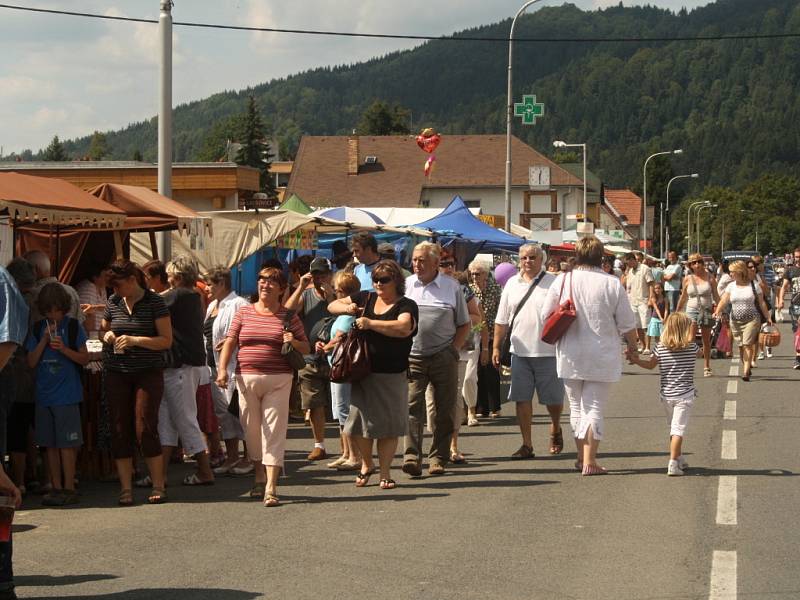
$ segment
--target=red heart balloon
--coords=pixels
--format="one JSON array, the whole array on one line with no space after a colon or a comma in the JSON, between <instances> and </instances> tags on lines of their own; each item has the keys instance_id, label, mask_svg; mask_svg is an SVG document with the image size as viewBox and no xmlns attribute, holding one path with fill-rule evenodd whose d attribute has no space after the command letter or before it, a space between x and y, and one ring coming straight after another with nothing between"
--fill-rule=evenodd
<instances>
[{"instance_id":1,"label":"red heart balloon","mask_svg":"<svg viewBox=\"0 0 800 600\"><path fill-rule=\"evenodd\" d=\"M426 135L424 133L416 136L416 141L419 147L424 151L428 153L433 153L438 146L441 140L441 136L437 133L430 134Z\"/></svg>"}]
</instances>

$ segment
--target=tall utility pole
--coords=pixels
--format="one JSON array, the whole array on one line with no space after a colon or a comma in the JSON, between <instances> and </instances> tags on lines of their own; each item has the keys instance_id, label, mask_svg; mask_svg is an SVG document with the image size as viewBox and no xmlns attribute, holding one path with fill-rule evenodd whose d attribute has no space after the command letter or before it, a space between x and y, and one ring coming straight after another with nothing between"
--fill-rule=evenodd
<instances>
[{"instance_id":1,"label":"tall utility pole","mask_svg":"<svg viewBox=\"0 0 800 600\"><path fill-rule=\"evenodd\" d=\"M531 5L542 0L528 0L518 11L512 21L509 36L507 78L507 116L506 123L507 127L506 138L506 155L504 201L505 230L510 232L512 215L511 204L511 182L512 162L511 143L512 127L513 105L512 91L513 75L513 38L517 20L522 13Z\"/></svg>"},{"instance_id":2,"label":"tall utility pole","mask_svg":"<svg viewBox=\"0 0 800 600\"><path fill-rule=\"evenodd\" d=\"M172 0L160 0L159 32L160 58L159 105L158 128L158 193L171 198L172 194L171 180L172 166L172 20L171 9L173 4ZM158 233L157 242L159 257L162 261L168 261L171 257L171 235L169 231Z\"/></svg>"}]
</instances>

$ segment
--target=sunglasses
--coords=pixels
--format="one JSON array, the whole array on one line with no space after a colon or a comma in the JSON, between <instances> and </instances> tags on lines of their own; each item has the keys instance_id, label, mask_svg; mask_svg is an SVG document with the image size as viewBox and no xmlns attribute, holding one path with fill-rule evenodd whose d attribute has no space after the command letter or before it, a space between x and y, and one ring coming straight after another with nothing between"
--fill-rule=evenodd
<instances>
[{"instance_id":1,"label":"sunglasses","mask_svg":"<svg viewBox=\"0 0 800 600\"><path fill-rule=\"evenodd\" d=\"M445 268L451 268L455 266L455 263L451 261L444 261L440 263L440 267Z\"/></svg>"},{"instance_id":2,"label":"sunglasses","mask_svg":"<svg viewBox=\"0 0 800 600\"><path fill-rule=\"evenodd\" d=\"M688 264L704 264L702 260L694 260L696 261L692 261Z\"/></svg>"},{"instance_id":3,"label":"sunglasses","mask_svg":"<svg viewBox=\"0 0 800 600\"><path fill-rule=\"evenodd\" d=\"M382 277L373 277L372 279L373 283L378 283L382 285L386 285L394 280L391 276L384 276Z\"/></svg>"},{"instance_id":4,"label":"sunglasses","mask_svg":"<svg viewBox=\"0 0 800 600\"><path fill-rule=\"evenodd\" d=\"M273 276L258 276L257 281L259 282L263 282L268 284L277 285L281 282L280 281L279 279Z\"/></svg>"},{"instance_id":5,"label":"sunglasses","mask_svg":"<svg viewBox=\"0 0 800 600\"><path fill-rule=\"evenodd\" d=\"M747 265L747 268L750 269L755 269L756 267L755 265L751 264Z\"/></svg>"}]
</instances>

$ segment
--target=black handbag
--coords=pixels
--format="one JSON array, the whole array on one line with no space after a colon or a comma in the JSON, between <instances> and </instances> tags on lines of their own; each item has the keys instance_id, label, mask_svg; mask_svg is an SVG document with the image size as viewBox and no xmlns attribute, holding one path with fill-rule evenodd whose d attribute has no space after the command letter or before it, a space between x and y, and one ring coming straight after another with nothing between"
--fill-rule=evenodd
<instances>
[{"instance_id":1,"label":"black handbag","mask_svg":"<svg viewBox=\"0 0 800 600\"><path fill-rule=\"evenodd\" d=\"M754 298L754 303L758 313L760 315L762 323L767 323L769 319L768 315L765 315L758 300L758 295L755 287L755 283L752 281L750 281L751 288L753 292Z\"/></svg>"},{"instance_id":2,"label":"black handbag","mask_svg":"<svg viewBox=\"0 0 800 600\"><path fill-rule=\"evenodd\" d=\"M295 349L291 342L284 342L281 349L281 353L287 361L291 368L297 371L302 370L307 365L303 355ZM283 331L289 331L291 320L295 313L290 309L286 314L283 321Z\"/></svg>"},{"instance_id":3,"label":"black handbag","mask_svg":"<svg viewBox=\"0 0 800 600\"><path fill-rule=\"evenodd\" d=\"M542 271L538 277L531 283L528 290L518 305L513 315L502 343L500 355L500 363L502 366L511 367L511 338L514 321L524 305L534 290L546 273L546 271Z\"/></svg>"}]
</instances>

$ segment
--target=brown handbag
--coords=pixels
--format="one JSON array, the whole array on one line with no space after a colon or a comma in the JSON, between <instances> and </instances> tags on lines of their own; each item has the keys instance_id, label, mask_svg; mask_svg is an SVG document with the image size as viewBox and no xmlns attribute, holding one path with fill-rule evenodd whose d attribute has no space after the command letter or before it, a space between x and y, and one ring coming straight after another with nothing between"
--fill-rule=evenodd
<instances>
[{"instance_id":1,"label":"brown handbag","mask_svg":"<svg viewBox=\"0 0 800 600\"><path fill-rule=\"evenodd\" d=\"M563 294L565 281L567 276L564 277L559 295L558 305L554 311L546 318L543 329L541 340L550 344L554 344L562 337L577 318L576 307L572 299L572 280L573 274L569 272L570 282L570 297L562 303L561 298Z\"/></svg>"},{"instance_id":2,"label":"brown handbag","mask_svg":"<svg viewBox=\"0 0 800 600\"><path fill-rule=\"evenodd\" d=\"M354 321L351 328L337 344L331 356L330 380L335 383L350 383L359 381L371 373L371 364L366 336L364 332L356 327L356 323ZM365 307L371 298L368 296Z\"/></svg>"}]
</instances>

